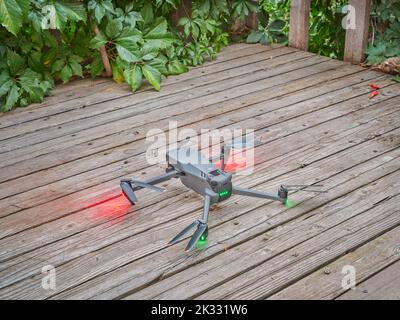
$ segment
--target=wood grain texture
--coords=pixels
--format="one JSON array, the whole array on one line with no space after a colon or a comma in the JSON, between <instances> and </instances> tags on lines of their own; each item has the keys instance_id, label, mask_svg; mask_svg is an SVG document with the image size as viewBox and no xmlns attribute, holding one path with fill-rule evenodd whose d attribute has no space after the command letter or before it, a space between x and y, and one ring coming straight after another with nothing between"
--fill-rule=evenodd
<instances>
[{"instance_id":1,"label":"wood grain texture","mask_svg":"<svg viewBox=\"0 0 400 320\"><path fill-rule=\"evenodd\" d=\"M399 275L400 271L400 261L397 261L392 264L370 278L359 284L358 284L354 290L350 290L345 293L338 298L340 300L400 300L400 279ZM399 250L399 247L395 248L396 252ZM398 256L398 253L395 254Z\"/></svg>"},{"instance_id":2,"label":"wood grain texture","mask_svg":"<svg viewBox=\"0 0 400 320\"><path fill-rule=\"evenodd\" d=\"M400 245L400 228L398 227L388 232L329 264L281 291L268 298L273 300L284 299L334 299L340 296L340 298L349 298L354 295L351 291L347 294L342 295L347 291L342 287L342 283L344 276L343 270L344 266L353 266L356 271L356 287L359 298L368 297L369 292L365 292L364 287L365 280L391 265L400 259L399 249ZM389 295L397 291L388 290Z\"/></svg>"},{"instance_id":3,"label":"wood grain texture","mask_svg":"<svg viewBox=\"0 0 400 320\"><path fill-rule=\"evenodd\" d=\"M350 21L350 27L346 31L345 47L344 56L344 60L357 64L364 61L365 50L367 46L368 42L369 30L369 25L371 6L371 0L349 0L348 4L349 8L349 17L351 20L355 19L355 28L352 28L352 21Z\"/></svg>"},{"instance_id":4,"label":"wood grain texture","mask_svg":"<svg viewBox=\"0 0 400 320\"><path fill-rule=\"evenodd\" d=\"M305 51L308 49L309 29L310 0L291 0L290 11L289 41L289 46Z\"/></svg>"}]
</instances>

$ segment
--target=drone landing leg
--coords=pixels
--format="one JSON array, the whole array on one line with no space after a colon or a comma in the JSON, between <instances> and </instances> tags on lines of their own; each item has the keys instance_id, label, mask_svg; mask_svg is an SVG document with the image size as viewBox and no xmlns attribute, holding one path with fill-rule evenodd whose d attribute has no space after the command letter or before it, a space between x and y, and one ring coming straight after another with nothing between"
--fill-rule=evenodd
<instances>
[{"instance_id":1,"label":"drone landing leg","mask_svg":"<svg viewBox=\"0 0 400 320\"><path fill-rule=\"evenodd\" d=\"M208 226L207 224L209 212L211 201L211 196L206 195L204 199L204 204L202 218L193 222L188 226L184 229L169 242L169 245L172 245L176 243L184 237L186 233L188 233L193 227L198 226L185 249L185 251L190 251L195 245L201 237L205 232L207 233Z\"/></svg>"},{"instance_id":2,"label":"drone landing leg","mask_svg":"<svg viewBox=\"0 0 400 320\"><path fill-rule=\"evenodd\" d=\"M276 194L275 194L248 189L237 187L233 187L232 190L232 194L235 194L244 196L253 197L278 201L282 203L285 203L286 199L280 197Z\"/></svg>"}]
</instances>

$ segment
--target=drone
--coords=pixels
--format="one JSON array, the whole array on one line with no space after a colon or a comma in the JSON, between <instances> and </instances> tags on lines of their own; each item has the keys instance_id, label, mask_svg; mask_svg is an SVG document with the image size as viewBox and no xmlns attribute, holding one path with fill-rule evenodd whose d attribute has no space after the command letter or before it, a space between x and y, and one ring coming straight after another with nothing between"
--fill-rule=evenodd
<instances>
[{"instance_id":1,"label":"drone","mask_svg":"<svg viewBox=\"0 0 400 320\"><path fill-rule=\"evenodd\" d=\"M166 156L167 164L164 174L142 181L127 179L121 179L120 184L123 193L133 206L138 202L135 192L145 188L160 192L165 190L155 185L169 180L173 178L179 178L184 185L204 198L203 212L201 218L196 220L186 227L171 240L167 245L173 245L180 241L190 231L194 228L196 228L186 247L185 251L191 251L199 241L205 241L208 236L208 218L211 205L229 199L232 195L236 195L266 199L280 202L285 205L289 203L288 196L290 191L327 192L316 189L309 189L313 187L322 187L322 185L281 185L276 194L238 187L233 185L232 180L232 174L225 171L226 161L235 145L227 145L223 144L219 157L206 159L200 151L190 147L183 147L167 152ZM213 161L220 158L220 164L218 167Z\"/></svg>"}]
</instances>

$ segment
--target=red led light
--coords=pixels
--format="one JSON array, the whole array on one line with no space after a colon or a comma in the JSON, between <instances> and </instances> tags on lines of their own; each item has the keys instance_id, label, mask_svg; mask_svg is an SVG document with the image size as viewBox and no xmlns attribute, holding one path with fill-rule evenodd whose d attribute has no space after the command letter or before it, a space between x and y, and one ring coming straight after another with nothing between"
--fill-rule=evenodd
<instances>
[{"instance_id":1,"label":"red led light","mask_svg":"<svg viewBox=\"0 0 400 320\"><path fill-rule=\"evenodd\" d=\"M94 210L94 216L97 218L103 218L107 220L112 220L116 222L121 221L128 212L132 207L132 206L122 193L106 196L100 200L90 204L84 207L84 209L90 209Z\"/></svg>"}]
</instances>

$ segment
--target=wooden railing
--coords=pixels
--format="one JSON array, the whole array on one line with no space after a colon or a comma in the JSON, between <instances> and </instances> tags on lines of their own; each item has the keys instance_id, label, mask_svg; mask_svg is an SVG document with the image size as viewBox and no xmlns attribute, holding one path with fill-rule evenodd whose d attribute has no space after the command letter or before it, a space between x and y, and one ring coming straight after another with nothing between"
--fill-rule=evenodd
<instances>
[{"instance_id":1,"label":"wooden railing","mask_svg":"<svg viewBox=\"0 0 400 320\"><path fill-rule=\"evenodd\" d=\"M366 48L368 40L369 22L371 4L371 0L348 0L349 7L354 8L354 12L349 13L354 15L355 21L355 28L347 28L346 33L344 60L354 63L361 63L364 59L364 52ZM297 48L304 51L308 51L309 24L310 8L311 0L291 0L289 35L289 46ZM179 8L172 15L173 20L177 22L181 16L185 16L191 12L191 0L182 0ZM247 25L254 28L257 24L255 15L253 13L246 21ZM336 27L341 29L341 25Z\"/></svg>"},{"instance_id":2,"label":"wooden railing","mask_svg":"<svg viewBox=\"0 0 400 320\"><path fill-rule=\"evenodd\" d=\"M352 11L350 11L351 19L355 18L354 25L355 28L347 28L346 33L344 60L355 63L361 63L364 59L364 52L366 48L368 40L369 21L371 4L371 0L349 0L348 4ZM307 51L308 47L309 13L310 15L310 0L292 0L291 3L290 17L289 46L291 46L302 50ZM343 26L337 26L337 28L341 28Z\"/></svg>"}]
</instances>

